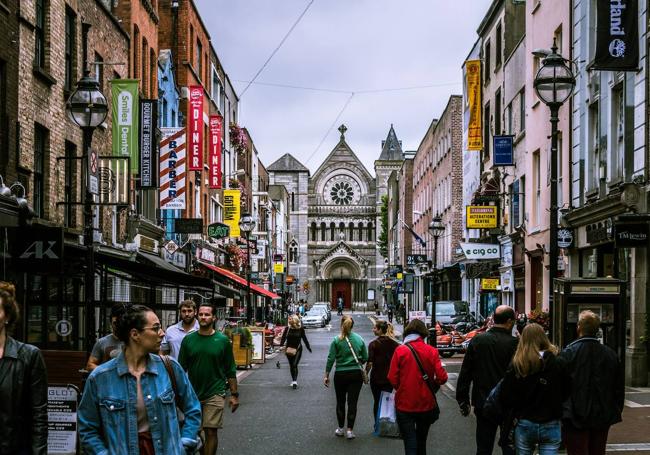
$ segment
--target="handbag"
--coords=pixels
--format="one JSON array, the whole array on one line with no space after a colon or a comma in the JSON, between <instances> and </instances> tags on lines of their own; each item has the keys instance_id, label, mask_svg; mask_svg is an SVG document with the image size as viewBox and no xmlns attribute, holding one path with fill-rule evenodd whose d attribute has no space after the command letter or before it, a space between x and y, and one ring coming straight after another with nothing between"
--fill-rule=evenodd
<instances>
[{"instance_id":1,"label":"handbag","mask_svg":"<svg viewBox=\"0 0 650 455\"><path fill-rule=\"evenodd\" d=\"M175 402L179 425L181 429L185 420L183 411L181 410L180 399L178 392L176 378L168 355L160 355L169 377L175 397ZM199 449L201 449L203 445L203 442L200 435L197 435L197 443L193 449L186 449L186 453L189 455L199 454L200 453Z\"/></svg>"},{"instance_id":2,"label":"handbag","mask_svg":"<svg viewBox=\"0 0 650 455\"><path fill-rule=\"evenodd\" d=\"M395 397L395 391L390 392L382 391L380 395L380 400L377 412L375 430L374 434L377 436L384 437L400 438L401 434L396 420Z\"/></svg>"},{"instance_id":3,"label":"handbag","mask_svg":"<svg viewBox=\"0 0 650 455\"><path fill-rule=\"evenodd\" d=\"M425 371L421 362L414 348L408 343L404 344L410 349L415 359L420 371L422 377L425 383L430 390L434 398L434 401L438 401L435 398L436 393L440 388L439 384L434 383L432 384L428 375Z\"/></svg>"},{"instance_id":4,"label":"handbag","mask_svg":"<svg viewBox=\"0 0 650 455\"><path fill-rule=\"evenodd\" d=\"M353 356L359 367L362 375L363 382L364 384L368 384L369 382L369 378L367 373L360 362L352 346L348 337L345 337L347 343L351 351Z\"/></svg>"},{"instance_id":5,"label":"handbag","mask_svg":"<svg viewBox=\"0 0 650 455\"><path fill-rule=\"evenodd\" d=\"M289 347L287 346L285 350L285 354L292 357L296 355L297 353L297 348Z\"/></svg>"}]
</instances>

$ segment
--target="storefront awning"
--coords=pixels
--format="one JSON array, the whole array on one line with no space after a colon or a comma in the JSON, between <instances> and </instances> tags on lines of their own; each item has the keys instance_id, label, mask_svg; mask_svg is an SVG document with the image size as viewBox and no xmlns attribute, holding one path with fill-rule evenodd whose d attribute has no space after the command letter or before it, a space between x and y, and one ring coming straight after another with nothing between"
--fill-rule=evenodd
<instances>
[{"instance_id":1,"label":"storefront awning","mask_svg":"<svg viewBox=\"0 0 650 455\"><path fill-rule=\"evenodd\" d=\"M248 286L247 280L232 272L228 270L209 264L203 262L199 262L204 266L213 271L235 282L244 287ZM250 286L251 290L259 295L273 299L281 299L280 296L257 285L251 283Z\"/></svg>"}]
</instances>

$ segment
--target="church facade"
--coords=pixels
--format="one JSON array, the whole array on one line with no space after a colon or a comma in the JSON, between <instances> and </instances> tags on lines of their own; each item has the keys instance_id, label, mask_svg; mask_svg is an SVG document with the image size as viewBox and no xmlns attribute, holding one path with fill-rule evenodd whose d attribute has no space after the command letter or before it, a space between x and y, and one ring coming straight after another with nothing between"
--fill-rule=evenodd
<instances>
[{"instance_id":1,"label":"church facade","mask_svg":"<svg viewBox=\"0 0 650 455\"><path fill-rule=\"evenodd\" d=\"M304 298L310 303L326 303L333 307L339 296L343 298L346 308L361 308L367 305L370 297L380 298L379 290L385 265L377 247L381 194L386 194L387 171L401 164L401 147L392 127L386 140L382 144L382 152L375 164L377 179L371 175L345 140L346 127L341 124L339 141L312 176L306 167L290 154L286 154L268 167L270 184L283 184L299 203L290 212L291 235L288 244L297 244L299 253L289 265L288 270L300 284L300 298ZM383 152L390 147L395 149L392 155Z\"/></svg>"}]
</instances>

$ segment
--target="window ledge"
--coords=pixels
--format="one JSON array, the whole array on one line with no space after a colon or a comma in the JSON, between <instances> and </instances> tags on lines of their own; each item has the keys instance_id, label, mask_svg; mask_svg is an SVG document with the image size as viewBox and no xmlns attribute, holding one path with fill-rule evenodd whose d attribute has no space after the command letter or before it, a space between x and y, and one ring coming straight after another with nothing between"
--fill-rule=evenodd
<instances>
[{"instance_id":1,"label":"window ledge","mask_svg":"<svg viewBox=\"0 0 650 455\"><path fill-rule=\"evenodd\" d=\"M33 74L39 79L43 82L50 87L56 84L57 80L52 76L43 68L39 66L35 65L33 68Z\"/></svg>"},{"instance_id":2,"label":"window ledge","mask_svg":"<svg viewBox=\"0 0 650 455\"><path fill-rule=\"evenodd\" d=\"M521 131L517 134L514 140L513 145L517 145L525 136L526 130L525 132L525 129Z\"/></svg>"}]
</instances>

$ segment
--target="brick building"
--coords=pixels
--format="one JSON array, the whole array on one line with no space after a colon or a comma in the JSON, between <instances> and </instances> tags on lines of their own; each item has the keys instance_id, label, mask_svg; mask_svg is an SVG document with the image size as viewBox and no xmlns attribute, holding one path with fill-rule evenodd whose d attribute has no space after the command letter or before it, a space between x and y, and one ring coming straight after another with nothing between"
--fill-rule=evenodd
<instances>
[{"instance_id":1,"label":"brick building","mask_svg":"<svg viewBox=\"0 0 650 455\"><path fill-rule=\"evenodd\" d=\"M19 46L18 42L19 34L19 17L18 13L19 0L7 0L0 3L0 22L4 31L0 35L0 175L4 178L4 183L8 186L16 181L18 177L16 171L16 162L19 152L17 145L18 126L18 76Z\"/></svg>"}]
</instances>

